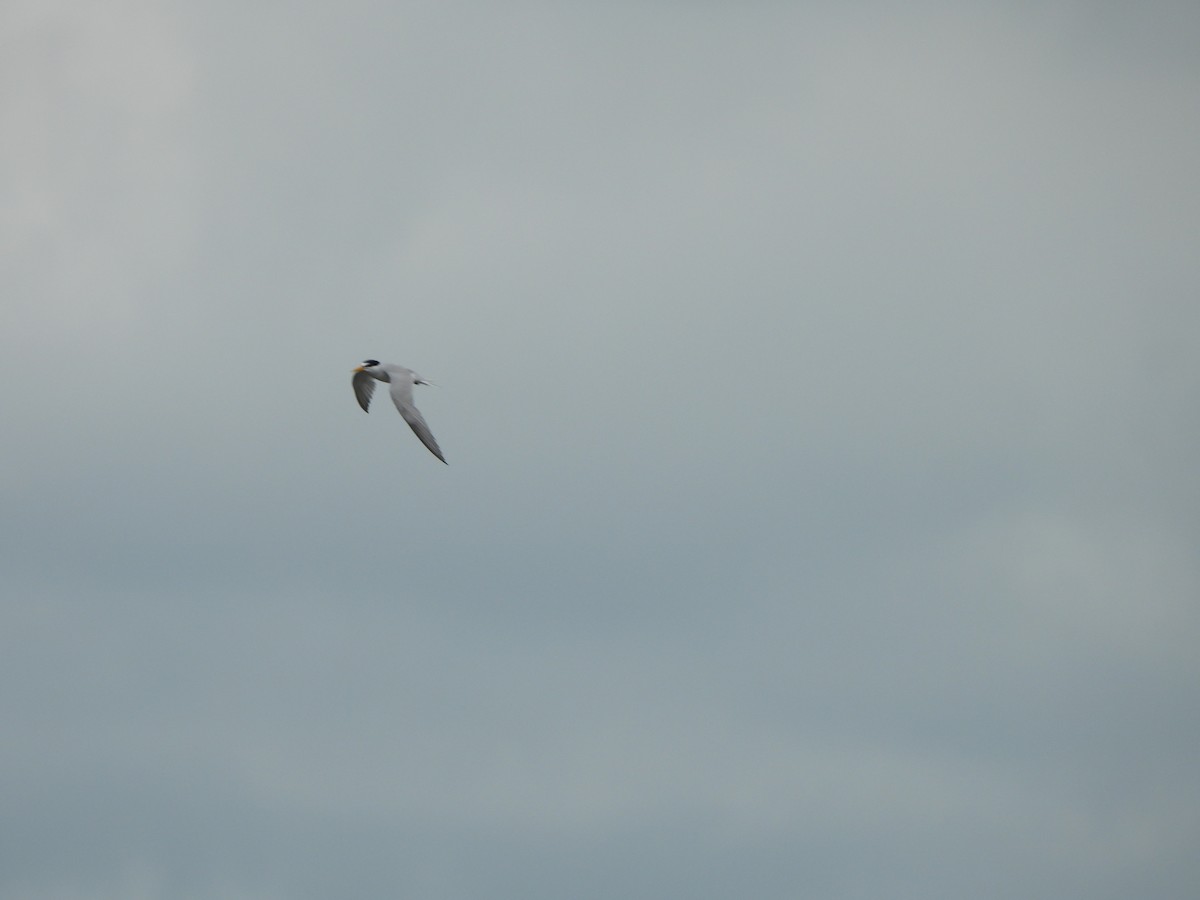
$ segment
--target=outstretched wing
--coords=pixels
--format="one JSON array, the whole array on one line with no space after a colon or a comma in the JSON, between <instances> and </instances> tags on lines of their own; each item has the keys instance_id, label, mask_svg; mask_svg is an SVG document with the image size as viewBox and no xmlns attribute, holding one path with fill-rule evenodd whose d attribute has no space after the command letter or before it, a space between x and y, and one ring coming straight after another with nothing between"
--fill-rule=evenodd
<instances>
[{"instance_id":1,"label":"outstretched wing","mask_svg":"<svg viewBox=\"0 0 1200 900\"><path fill-rule=\"evenodd\" d=\"M393 376L390 386L390 394L400 414L424 445L442 462L447 463L433 435L420 412L414 405L412 400L413 386L411 378L398 378Z\"/></svg>"},{"instance_id":2,"label":"outstretched wing","mask_svg":"<svg viewBox=\"0 0 1200 900\"><path fill-rule=\"evenodd\" d=\"M356 398L361 408L365 411L369 411L369 406L374 389L376 380L370 375L364 372L356 372L353 376L352 383Z\"/></svg>"}]
</instances>

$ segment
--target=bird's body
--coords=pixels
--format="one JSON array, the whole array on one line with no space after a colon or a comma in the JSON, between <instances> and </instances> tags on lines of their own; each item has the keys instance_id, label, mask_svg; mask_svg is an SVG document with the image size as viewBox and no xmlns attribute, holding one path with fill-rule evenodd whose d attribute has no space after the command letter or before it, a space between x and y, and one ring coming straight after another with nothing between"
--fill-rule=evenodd
<instances>
[{"instance_id":1,"label":"bird's body","mask_svg":"<svg viewBox=\"0 0 1200 900\"><path fill-rule=\"evenodd\" d=\"M420 412L413 403L413 386L419 384L430 384L413 371L402 366L366 359L363 364L355 369L352 382L357 401L364 411L368 411L376 381L387 383L393 401L401 415L424 445L442 462L446 461L433 435Z\"/></svg>"}]
</instances>

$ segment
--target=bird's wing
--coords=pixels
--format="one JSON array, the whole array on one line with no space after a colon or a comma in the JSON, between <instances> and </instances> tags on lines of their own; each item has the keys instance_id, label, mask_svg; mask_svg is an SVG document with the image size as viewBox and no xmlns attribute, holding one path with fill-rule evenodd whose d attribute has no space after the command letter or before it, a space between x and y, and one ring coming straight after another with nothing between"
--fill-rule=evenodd
<instances>
[{"instance_id":1,"label":"bird's wing","mask_svg":"<svg viewBox=\"0 0 1200 900\"><path fill-rule=\"evenodd\" d=\"M402 379L393 377L390 386L390 394L400 414L424 445L442 462L446 461L433 435L420 412L412 402L413 386L411 378Z\"/></svg>"},{"instance_id":2,"label":"bird's wing","mask_svg":"<svg viewBox=\"0 0 1200 900\"><path fill-rule=\"evenodd\" d=\"M361 408L365 411L369 411L369 406L375 385L375 379L370 375L364 372L356 372L353 376L352 383L356 398Z\"/></svg>"}]
</instances>

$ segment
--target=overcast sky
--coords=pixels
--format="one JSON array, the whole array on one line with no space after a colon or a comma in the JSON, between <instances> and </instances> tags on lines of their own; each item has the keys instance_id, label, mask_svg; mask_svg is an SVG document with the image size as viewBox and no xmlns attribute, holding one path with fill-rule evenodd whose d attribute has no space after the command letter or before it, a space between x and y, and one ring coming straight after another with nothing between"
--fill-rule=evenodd
<instances>
[{"instance_id":1,"label":"overcast sky","mask_svg":"<svg viewBox=\"0 0 1200 900\"><path fill-rule=\"evenodd\" d=\"M322 2L6 0L0 17L0 900L426 900L796 900L1176 900L1200 891L1200 476L1200 7L1193 3ZM435 383L416 396L450 466L426 452L381 394L368 417L354 403L349 370L368 357L405 364Z\"/></svg>"}]
</instances>

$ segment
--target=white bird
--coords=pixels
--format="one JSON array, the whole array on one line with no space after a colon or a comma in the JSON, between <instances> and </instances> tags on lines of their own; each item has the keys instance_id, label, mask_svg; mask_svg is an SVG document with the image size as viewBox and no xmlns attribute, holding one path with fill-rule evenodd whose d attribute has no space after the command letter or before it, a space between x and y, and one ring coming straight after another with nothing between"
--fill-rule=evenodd
<instances>
[{"instance_id":1,"label":"white bird","mask_svg":"<svg viewBox=\"0 0 1200 900\"><path fill-rule=\"evenodd\" d=\"M368 359L360 366L355 368L352 383L356 398L362 409L369 412L369 404L377 381L388 383L392 399L400 414L424 445L442 462L446 461L433 435L420 412L413 403L413 386L419 384L430 384L410 369L397 365Z\"/></svg>"}]
</instances>

